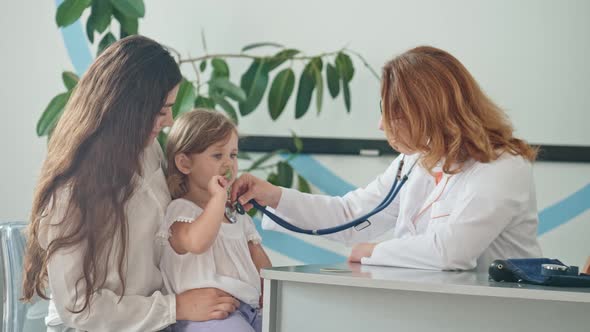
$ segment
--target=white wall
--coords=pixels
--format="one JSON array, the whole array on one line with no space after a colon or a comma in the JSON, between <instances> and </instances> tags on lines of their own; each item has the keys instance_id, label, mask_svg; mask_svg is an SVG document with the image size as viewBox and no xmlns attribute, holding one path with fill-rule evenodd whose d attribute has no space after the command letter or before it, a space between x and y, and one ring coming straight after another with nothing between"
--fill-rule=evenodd
<instances>
[{"instance_id":1,"label":"white wall","mask_svg":"<svg viewBox=\"0 0 590 332\"><path fill-rule=\"evenodd\" d=\"M434 1L371 1L355 2L302 0L297 2L277 1L178 1L173 2L146 1L147 16L140 26L141 32L177 49L186 55L201 55L200 28L206 30L209 52L237 52L243 45L258 41L276 41L305 51L310 54L339 48L346 45L362 53L375 68L395 54L417 44L431 44L451 51L470 69L486 91L510 113L519 134L535 143L590 145L590 137L588 132L590 97L586 90L590 82L590 67L586 61L590 48L590 20L585 16L590 10L590 1ZM45 141L35 136L35 123L51 97L64 90L60 77L62 70L74 70L60 33L54 24L55 4L52 0L5 1L0 16L0 98L2 102L0 128L0 151L4 152L0 168L0 221L28 219L32 192L45 151ZM326 90L323 113L316 118L314 107L303 120L293 121L294 106L291 102L278 122L271 122L264 107L242 121L242 131L247 134L288 134L290 128L302 135L366 138L382 137L376 129L378 110L378 83L357 60L355 78L352 85L353 111L347 117L341 97L335 101L330 100ZM558 203L590 183L590 164L538 163L535 167L539 207L541 211ZM590 251L586 243L590 236L590 211L586 211L542 236L541 241L547 256L561 258L568 263L581 264ZM374 158L317 156L317 160L335 174L356 186L364 185L387 166L388 158ZM297 237L313 247L345 255L348 249L325 240ZM311 261L290 256L293 250L271 249L274 263L283 264ZM237 77L249 63L233 62L233 77ZM186 76L192 76L190 67L185 67Z\"/></svg>"},{"instance_id":2,"label":"white wall","mask_svg":"<svg viewBox=\"0 0 590 332\"><path fill-rule=\"evenodd\" d=\"M203 28L207 36L209 52L238 52L241 46L257 41L275 41L311 54L334 50L347 46L365 55L370 64L379 72L383 63L395 55L417 45L428 44L446 49L459 58L473 74L487 93L508 111L520 135L534 143L588 145L590 138L586 123L590 123L590 94L586 91L590 83L590 67L586 64L590 51L590 20L586 17L590 9L590 2L582 0L554 1L550 0L488 1L455 0L379 1L317 1L311 0L289 1L264 0L252 1L185 1L175 1L174 6L162 1L147 1L148 14L142 31L186 54L203 54L199 32ZM292 129L306 136L369 138L381 138L380 133L374 130L379 114L379 82L356 61L356 76L351 86L353 112L347 117L341 96L335 103L326 95L322 115L315 117L315 107L303 120L294 122L294 97L279 121L272 123L265 109L246 118L240 126L244 133L284 135ZM247 65L250 61L236 60L235 64ZM187 74L193 71L187 66Z\"/></svg>"}]
</instances>

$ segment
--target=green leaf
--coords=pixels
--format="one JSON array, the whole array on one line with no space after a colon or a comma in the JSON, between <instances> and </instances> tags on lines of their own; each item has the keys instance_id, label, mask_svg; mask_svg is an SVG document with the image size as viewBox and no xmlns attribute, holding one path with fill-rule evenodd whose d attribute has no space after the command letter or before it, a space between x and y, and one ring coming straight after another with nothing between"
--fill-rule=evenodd
<instances>
[{"instance_id":1,"label":"green leaf","mask_svg":"<svg viewBox=\"0 0 590 332\"><path fill-rule=\"evenodd\" d=\"M344 53L340 52L337 56L335 61L336 67L338 70L339 76L342 78L343 82L349 82L352 80L354 73L354 67L352 62L349 56Z\"/></svg>"},{"instance_id":2,"label":"green leaf","mask_svg":"<svg viewBox=\"0 0 590 332\"><path fill-rule=\"evenodd\" d=\"M58 95L53 98L47 106L37 124L36 131L38 136L40 137L48 135L53 129L57 123L70 96L70 92L66 92Z\"/></svg>"},{"instance_id":3,"label":"green leaf","mask_svg":"<svg viewBox=\"0 0 590 332\"><path fill-rule=\"evenodd\" d=\"M214 102L222 108L233 122L237 125L238 123L238 118L237 113L234 107L226 100L224 98L220 96L215 95L211 97Z\"/></svg>"},{"instance_id":4,"label":"green leaf","mask_svg":"<svg viewBox=\"0 0 590 332\"><path fill-rule=\"evenodd\" d=\"M348 82L344 81L343 82L343 90L345 106L349 114L351 107L351 100L349 86Z\"/></svg>"},{"instance_id":5,"label":"green leaf","mask_svg":"<svg viewBox=\"0 0 590 332\"><path fill-rule=\"evenodd\" d=\"M312 61L312 69L316 91L316 106L318 114L321 112L322 105L323 99L323 80L321 72L322 72L322 69L321 58L319 62Z\"/></svg>"},{"instance_id":6,"label":"green leaf","mask_svg":"<svg viewBox=\"0 0 590 332\"><path fill-rule=\"evenodd\" d=\"M57 23L58 27L64 27L70 25L78 20L85 9L90 6L92 0L66 0L60 4L57 10L55 18Z\"/></svg>"},{"instance_id":7,"label":"green leaf","mask_svg":"<svg viewBox=\"0 0 590 332\"><path fill-rule=\"evenodd\" d=\"M225 60L224 60L220 58L216 58L212 59L211 64L213 68L213 72L212 76L215 77L223 77L228 78L230 74L229 68Z\"/></svg>"},{"instance_id":8,"label":"green leaf","mask_svg":"<svg viewBox=\"0 0 590 332\"><path fill-rule=\"evenodd\" d=\"M268 153L260 157L250 165L246 171L246 172L250 172L253 170L257 169L270 159L278 154L284 154L289 153L291 152L285 149L280 149Z\"/></svg>"},{"instance_id":9,"label":"green leaf","mask_svg":"<svg viewBox=\"0 0 590 332\"><path fill-rule=\"evenodd\" d=\"M293 70L288 68L281 71L275 78L272 84L269 92L268 101L268 106L272 120L276 120L280 116L284 109L293 91L295 82L295 76Z\"/></svg>"},{"instance_id":10,"label":"green leaf","mask_svg":"<svg viewBox=\"0 0 590 332\"><path fill-rule=\"evenodd\" d=\"M201 61L201 62L199 66L200 72L204 72L206 70L207 66L207 62L208 61L205 60Z\"/></svg>"},{"instance_id":11,"label":"green leaf","mask_svg":"<svg viewBox=\"0 0 590 332\"><path fill-rule=\"evenodd\" d=\"M248 211L247 212L247 213L252 219L257 213L258 215L258 210L253 208Z\"/></svg>"},{"instance_id":12,"label":"green leaf","mask_svg":"<svg viewBox=\"0 0 590 332\"><path fill-rule=\"evenodd\" d=\"M288 163L283 161L278 163L278 174L277 179L280 186L284 187L289 188L292 186L293 180L293 168Z\"/></svg>"},{"instance_id":13,"label":"green leaf","mask_svg":"<svg viewBox=\"0 0 590 332\"><path fill-rule=\"evenodd\" d=\"M318 68L320 72L323 70L323 61L321 57L316 57L311 60L312 65Z\"/></svg>"},{"instance_id":14,"label":"green leaf","mask_svg":"<svg viewBox=\"0 0 590 332\"><path fill-rule=\"evenodd\" d=\"M255 169L256 169L264 163L273 157L278 153L277 151L273 151L262 156L260 158L253 162L247 170L247 172L249 172Z\"/></svg>"},{"instance_id":15,"label":"green leaf","mask_svg":"<svg viewBox=\"0 0 590 332\"><path fill-rule=\"evenodd\" d=\"M62 72L62 79L67 90L72 90L76 85L79 80L78 76L75 73L67 71Z\"/></svg>"},{"instance_id":16,"label":"green leaf","mask_svg":"<svg viewBox=\"0 0 590 332\"><path fill-rule=\"evenodd\" d=\"M240 86L246 92L247 100L239 104L240 115L244 116L252 112L258 106L264 95L264 93L268 84L269 77L269 73L263 60L254 60L246 72L242 76Z\"/></svg>"},{"instance_id":17,"label":"green leaf","mask_svg":"<svg viewBox=\"0 0 590 332\"><path fill-rule=\"evenodd\" d=\"M209 80L209 84L212 88L221 90L225 95L236 101L241 102L245 102L247 99L246 93L238 86L224 77L215 78L210 81Z\"/></svg>"},{"instance_id":18,"label":"green leaf","mask_svg":"<svg viewBox=\"0 0 590 332\"><path fill-rule=\"evenodd\" d=\"M143 0L111 0L111 5L124 15L130 18L140 18L144 17L145 13L145 8Z\"/></svg>"},{"instance_id":19,"label":"green leaf","mask_svg":"<svg viewBox=\"0 0 590 332\"><path fill-rule=\"evenodd\" d=\"M267 180L268 182L276 186L280 185L278 180L278 176L277 174L273 172L268 175Z\"/></svg>"},{"instance_id":20,"label":"green leaf","mask_svg":"<svg viewBox=\"0 0 590 332\"><path fill-rule=\"evenodd\" d=\"M109 25L111 21L112 10L112 6L108 1L104 0L93 0L91 8L91 13L90 17L93 21L94 30L98 31L99 33L103 33Z\"/></svg>"},{"instance_id":21,"label":"green leaf","mask_svg":"<svg viewBox=\"0 0 590 332\"><path fill-rule=\"evenodd\" d=\"M201 96L199 96L195 99L194 106L195 107L201 108L214 109L215 107L215 103L212 99Z\"/></svg>"},{"instance_id":22,"label":"green leaf","mask_svg":"<svg viewBox=\"0 0 590 332\"><path fill-rule=\"evenodd\" d=\"M238 153L237 158L245 160L251 160L251 156L246 152L242 151L238 151Z\"/></svg>"},{"instance_id":23,"label":"green leaf","mask_svg":"<svg viewBox=\"0 0 590 332\"><path fill-rule=\"evenodd\" d=\"M194 88L192 83L185 79L184 78L180 84L179 88L174 105L172 108L173 119L180 115L191 110L195 102L195 93Z\"/></svg>"},{"instance_id":24,"label":"green leaf","mask_svg":"<svg viewBox=\"0 0 590 332\"><path fill-rule=\"evenodd\" d=\"M303 143L301 139L301 138L298 137L294 131L291 131L293 140L297 153L301 152L303 148Z\"/></svg>"},{"instance_id":25,"label":"green leaf","mask_svg":"<svg viewBox=\"0 0 590 332\"><path fill-rule=\"evenodd\" d=\"M244 52L255 48L269 46L282 48L284 46L280 44L272 42L261 42L259 43L254 43L243 47L241 51Z\"/></svg>"},{"instance_id":26,"label":"green leaf","mask_svg":"<svg viewBox=\"0 0 590 332\"><path fill-rule=\"evenodd\" d=\"M298 175L298 190L301 192L307 193L311 193L311 189L309 184L305 178L300 175Z\"/></svg>"},{"instance_id":27,"label":"green leaf","mask_svg":"<svg viewBox=\"0 0 590 332\"><path fill-rule=\"evenodd\" d=\"M94 43L94 33L95 29L94 24L94 20L93 16L90 16L87 21L86 24L86 31L87 37L91 44Z\"/></svg>"},{"instance_id":28,"label":"green leaf","mask_svg":"<svg viewBox=\"0 0 590 332\"><path fill-rule=\"evenodd\" d=\"M130 35L134 35L138 33L138 19L136 18L126 16L121 12L116 9L113 9L113 14L114 16L120 24L120 39Z\"/></svg>"},{"instance_id":29,"label":"green leaf","mask_svg":"<svg viewBox=\"0 0 590 332\"><path fill-rule=\"evenodd\" d=\"M305 115L309 107L311 100L313 90L315 87L315 81L310 68L310 64L308 64L302 73L300 77L295 109L295 115L296 119L298 119Z\"/></svg>"},{"instance_id":30,"label":"green leaf","mask_svg":"<svg viewBox=\"0 0 590 332\"><path fill-rule=\"evenodd\" d=\"M269 59L267 63L267 67L269 72L278 67L286 61L294 56L299 53L300 53L300 51L295 49L286 49L279 52Z\"/></svg>"},{"instance_id":31,"label":"green leaf","mask_svg":"<svg viewBox=\"0 0 590 332\"><path fill-rule=\"evenodd\" d=\"M101 54L108 46L117 41L113 34L109 32L110 33L105 34L98 46L97 55L97 56Z\"/></svg>"},{"instance_id":32,"label":"green leaf","mask_svg":"<svg viewBox=\"0 0 590 332\"><path fill-rule=\"evenodd\" d=\"M340 88L340 77L336 68L336 67L331 64L328 64L326 68L326 72L328 87L329 92L332 98L336 98L338 96Z\"/></svg>"}]
</instances>

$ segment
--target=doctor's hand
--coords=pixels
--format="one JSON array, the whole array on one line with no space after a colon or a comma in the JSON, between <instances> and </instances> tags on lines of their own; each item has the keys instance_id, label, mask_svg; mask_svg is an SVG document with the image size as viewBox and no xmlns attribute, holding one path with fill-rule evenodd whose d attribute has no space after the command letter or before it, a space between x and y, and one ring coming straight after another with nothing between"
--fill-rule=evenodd
<instances>
[{"instance_id":1,"label":"doctor's hand","mask_svg":"<svg viewBox=\"0 0 590 332\"><path fill-rule=\"evenodd\" d=\"M378 243L361 243L354 246L348 259L349 262L361 262L362 257L371 257L372 254L374 249L377 244Z\"/></svg>"},{"instance_id":2,"label":"doctor's hand","mask_svg":"<svg viewBox=\"0 0 590 332\"><path fill-rule=\"evenodd\" d=\"M237 179L235 181L232 186L231 199L232 203L237 199L247 211L253 207L252 204L248 203L251 199L254 199L263 206L268 206L274 209L276 208L281 197L281 188L274 185L264 180L258 178L248 173L244 173Z\"/></svg>"}]
</instances>

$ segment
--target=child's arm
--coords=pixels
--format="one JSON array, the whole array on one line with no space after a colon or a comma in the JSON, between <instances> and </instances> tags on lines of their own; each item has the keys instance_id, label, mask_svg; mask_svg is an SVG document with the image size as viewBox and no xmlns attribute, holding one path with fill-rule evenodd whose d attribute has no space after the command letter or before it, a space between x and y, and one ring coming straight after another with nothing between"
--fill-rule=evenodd
<instances>
[{"instance_id":1,"label":"child's arm","mask_svg":"<svg viewBox=\"0 0 590 332\"><path fill-rule=\"evenodd\" d=\"M249 241L248 246L252 259L257 269L259 274L261 269L266 267L270 267L272 266L271 262L266 253L262 247L260 243L254 243L253 241ZM261 288L261 294L259 298L259 303L261 309L263 305L264 282L262 278L260 278Z\"/></svg>"},{"instance_id":2,"label":"child's arm","mask_svg":"<svg viewBox=\"0 0 590 332\"><path fill-rule=\"evenodd\" d=\"M209 188L212 195L211 198L204 209L202 214L197 217L192 223L176 222L171 227L171 236L169 240L172 247L177 253L182 254L189 252L195 254L200 254L208 250L216 238L222 223L225 210L225 203L227 199L226 191L220 183L225 183L221 176L214 176L209 183Z\"/></svg>"},{"instance_id":3,"label":"child's arm","mask_svg":"<svg viewBox=\"0 0 590 332\"><path fill-rule=\"evenodd\" d=\"M254 243L253 241L249 241L248 246L252 259L259 273L262 268L270 267L272 266L271 262L266 253L262 247L260 243Z\"/></svg>"}]
</instances>

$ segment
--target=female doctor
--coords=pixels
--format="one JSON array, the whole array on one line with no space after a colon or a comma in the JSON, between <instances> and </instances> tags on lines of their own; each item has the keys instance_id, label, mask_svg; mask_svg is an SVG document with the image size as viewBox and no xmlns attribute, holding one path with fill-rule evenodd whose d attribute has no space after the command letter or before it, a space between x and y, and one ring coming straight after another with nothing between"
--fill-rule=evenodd
<instances>
[{"instance_id":1,"label":"female doctor","mask_svg":"<svg viewBox=\"0 0 590 332\"><path fill-rule=\"evenodd\" d=\"M397 174L409 174L409 179L394 201L380 213L370 218L370 226L360 229L353 228L327 237L349 244L355 244L348 260L364 264L440 270L485 270L494 259L537 257L542 254L536 238L538 221L535 191L531 164L537 152L523 141L513 136L513 129L504 112L485 95L467 69L454 57L445 51L431 47L417 47L402 54L385 64L382 71L381 97L382 116L378 127L385 132L388 143L402 154L394 160L387 170L364 188L360 188L340 197L307 194L291 189L278 187L245 173L233 185L232 200L237 200L250 210L249 200L254 199L260 204L273 208L276 214L299 227L309 229L334 227L367 213L379 204L388 193ZM370 242L390 229L394 229L393 238L380 242ZM262 220L266 228L279 228L269 220Z\"/></svg>"}]
</instances>

